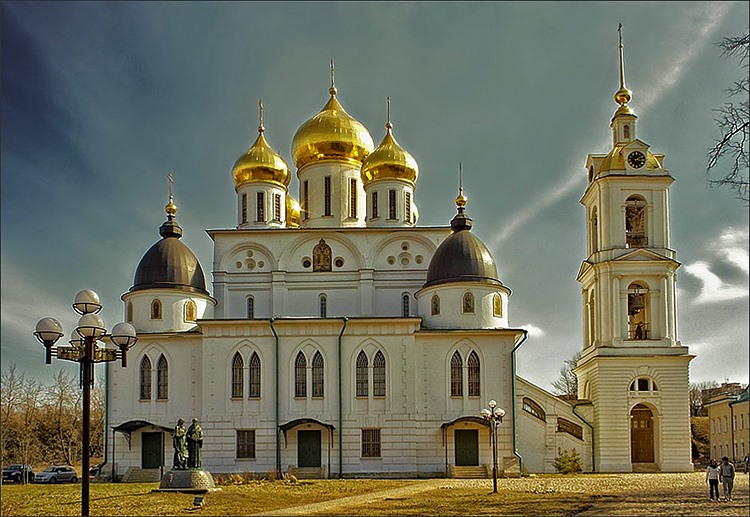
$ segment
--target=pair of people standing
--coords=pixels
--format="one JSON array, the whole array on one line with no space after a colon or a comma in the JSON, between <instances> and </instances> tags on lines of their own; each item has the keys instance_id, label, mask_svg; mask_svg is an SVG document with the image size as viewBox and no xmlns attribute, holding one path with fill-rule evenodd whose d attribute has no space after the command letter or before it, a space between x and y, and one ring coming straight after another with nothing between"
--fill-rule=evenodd
<instances>
[{"instance_id":1,"label":"pair of people standing","mask_svg":"<svg viewBox=\"0 0 750 517\"><path fill-rule=\"evenodd\" d=\"M706 481L709 485L710 493L710 500L720 501L718 488L719 482L721 482L725 501L732 501L732 495L733 483L735 475L735 467L729 460L727 456L723 456L721 464L717 464L716 460L712 459L706 471Z\"/></svg>"},{"instance_id":2,"label":"pair of people standing","mask_svg":"<svg viewBox=\"0 0 750 517\"><path fill-rule=\"evenodd\" d=\"M202 469L202 459L201 450L203 443L203 432L196 418L193 419L190 427L186 430L184 426L184 419L179 418L173 433L174 461L174 469L183 470L191 468Z\"/></svg>"}]
</instances>

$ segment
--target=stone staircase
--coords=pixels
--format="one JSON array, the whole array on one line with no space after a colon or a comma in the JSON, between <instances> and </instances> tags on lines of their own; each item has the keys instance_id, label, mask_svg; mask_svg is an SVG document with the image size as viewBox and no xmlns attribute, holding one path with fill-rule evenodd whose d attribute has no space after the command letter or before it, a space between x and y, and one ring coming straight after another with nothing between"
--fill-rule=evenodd
<instances>
[{"instance_id":1,"label":"stone staircase","mask_svg":"<svg viewBox=\"0 0 750 517\"><path fill-rule=\"evenodd\" d=\"M294 475L298 479L325 479L324 471L324 467L300 467L290 466L288 470L289 475Z\"/></svg>"},{"instance_id":2,"label":"stone staircase","mask_svg":"<svg viewBox=\"0 0 750 517\"><path fill-rule=\"evenodd\" d=\"M452 471L452 477L458 479L483 479L489 477L485 466L453 466Z\"/></svg>"},{"instance_id":3,"label":"stone staircase","mask_svg":"<svg viewBox=\"0 0 750 517\"><path fill-rule=\"evenodd\" d=\"M652 473L661 472L661 471L657 463L632 463L632 472L637 473Z\"/></svg>"},{"instance_id":4,"label":"stone staircase","mask_svg":"<svg viewBox=\"0 0 750 517\"><path fill-rule=\"evenodd\" d=\"M129 467L124 476L122 482L127 483L156 483L160 481L161 477L161 469L145 469L134 467Z\"/></svg>"}]
</instances>

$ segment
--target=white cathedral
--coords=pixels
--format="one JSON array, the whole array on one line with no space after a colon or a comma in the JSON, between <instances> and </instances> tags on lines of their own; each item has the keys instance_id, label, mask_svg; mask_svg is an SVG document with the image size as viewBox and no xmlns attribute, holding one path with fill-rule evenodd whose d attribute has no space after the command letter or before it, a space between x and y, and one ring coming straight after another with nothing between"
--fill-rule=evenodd
<instances>
[{"instance_id":1,"label":"white cathedral","mask_svg":"<svg viewBox=\"0 0 750 517\"><path fill-rule=\"evenodd\" d=\"M341 107L333 81L324 108L298 128L291 144L301 203L289 193L291 169L266 141L262 115L257 139L232 169L237 197L236 226L206 231L214 242L210 292L199 260L182 242L171 191L160 239L141 257L132 286L123 296L125 317L138 331L139 342L131 352L130 367L107 364L107 461L120 478L172 467L171 432L178 418L198 419L204 431L203 467L212 472L292 473L300 477L384 477L483 476L493 468L490 426L479 414L491 398L508 412L498 429L498 462L501 473L554 472L553 462L560 451L577 449L586 472L692 471L688 398L688 365L692 357L676 336L675 272L679 266L670 242L669 189L673 179L658 155L636 136L636 115L630 110L620 43L620 88L614 96L618 107L611 121L612 150L587 156L588 184L580 201L585 208L587 247L579 273L584 318L582 356L574 371L578 379L578 398L556 396L516 375L516 353L528 335L509 321L510 288L498 278L495 262L487 247L474 235L462 191L456 199L457 212L448 226L419 227L415 192L418 164L396 141L389 116L384 139L376 148L367 129Z\"/></svg>"}]
</instances>

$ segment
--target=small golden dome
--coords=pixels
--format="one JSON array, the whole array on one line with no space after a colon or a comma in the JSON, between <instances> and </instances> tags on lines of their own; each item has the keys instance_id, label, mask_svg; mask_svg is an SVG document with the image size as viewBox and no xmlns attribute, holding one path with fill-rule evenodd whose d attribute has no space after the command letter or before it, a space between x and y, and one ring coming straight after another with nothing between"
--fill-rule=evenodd
<instances>
[{"instance_id":1,"label":"small golden dome","mask_svg":"<svg viewBox=\"0 0 750 517\"><path fill-rule=\"evenodd\" d=\"M260 102L260 124L258 128L259 135L247 152L238 158L233 167L233 176L236 188L246 183L258 181L273 182L288 188L291 178L289 167L282 157L275 152L265 139L262 113L264 108Z\"/></svg>"},{"instance_id":2,"label":"small golden dome","mask_svg":"<svg viewBox=\"0 0 750 517\"><path fill-rule=\"evenodd\" d=\"M624 148L620 146L615 146L604 158L599 168L599 172L618 171L625 171L625 163ZM657 157L648 150L646 153L646 170L656 170L661 168L662 166Z\"/></svg>"},{"instance_id":3,"label":"small golden dome","mask_svg":"<svg viewBox=\"0 0 750 517\"><path fill-rule=\"evenodd\" d=\"M627 88L623 86L616 92L614 98L615 102L621 105L621 106L625 106L632 98L632 94Z\"/></svg>"},{"instance_id":4,"label":"small golden dome","mask_svg":"<svg viewBox=\"0 0 750 517\"><path fill-rule=\"evenodd\" d=\"M175 204L173 203L171 199L170 198L170 202L165 206L165 210L168 216L173 216L177 213L177 208Z\"/></svg>"},{"instance_id":5,"label":"small golden dome","mask_svg":"<svg viewBox=\"0 0 750 517\"><path fill-rule=\"evenodd\" d=\"M292 228L300 227L300 220L301 208L297 200L288 193L287 192L286 199L286 226Z\"/></svg>"},{"instance_id":6,"label":"small golden dome","mask_svg":"<svg viewBox=\"0 0 750 517\"><path fill-rule=\"evenodd\" d=\"M336 89L332 86L329 91L331 95L330 99L320 112L299 127L293 139L292 146L292 154L296 167L300 169L306 165L315 162L325 160L341 160L360 165L374 147L372 139L367 129L359 122L348 114L336 98Z\"/></svg>"},{"instance_id":7,"label":"small golden dome","mask_svg":"<svg viewBox=\"0 0 750 517\"><path fill-rule=\"evenodd\" d=\"M386 134L379 146L366 158L362 165L361 176L364 186L374 181L387 179L407 181L414 186L418 176L418 166L416 160L398 144L392 133L392 125L389 120L386 125Z\"/></svg>"}]
</instances>

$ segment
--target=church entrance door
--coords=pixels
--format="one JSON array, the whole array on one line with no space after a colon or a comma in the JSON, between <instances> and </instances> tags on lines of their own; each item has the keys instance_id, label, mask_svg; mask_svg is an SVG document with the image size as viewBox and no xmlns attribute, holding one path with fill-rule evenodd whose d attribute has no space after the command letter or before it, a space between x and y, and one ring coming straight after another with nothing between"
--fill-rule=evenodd
<instances>
[{"instance_id":1,"label":"church entrance door","mask_svg":"<svg viewBox=\"0 0 750 517\"><path fill-rule=\"evenodd\" d=\"M298 439L298 467L302 468L307 467L321 467L321 430L307 430L305 431L298 431L297 435Z\"/></svg>"},{"instance_id":2,"label":"church entrance door","mask_svg":"<svg viewBox=\"0 0 750 517\"><path fill-rule=\"evenodd\" d=\"M163 459L162 432L145 432L141 434L142 440L142 469L153 469L161 467L163 464Z\"/></svg>"},{"instance_id":3,"label":"church entrance door","mask_svg":"<svg viewBox=\"0 0 750 517\"><path fill-rule=\"evenodd\" d=\"M454 433L455 445L455 466L479 466L479 461L478 430L460 430L456 429Z\"/></svg>"},{"instance_id":4,"label":"church entrance door","mask_svg":"<svg viewBox=\"0 0 750 517\"><path fill-rule=\"evenodd\" d=\"M653 415L650 409L642 404L638 404L631 410L631 463L654 463L654 444Z\"/></svg>"}]
</instances>

